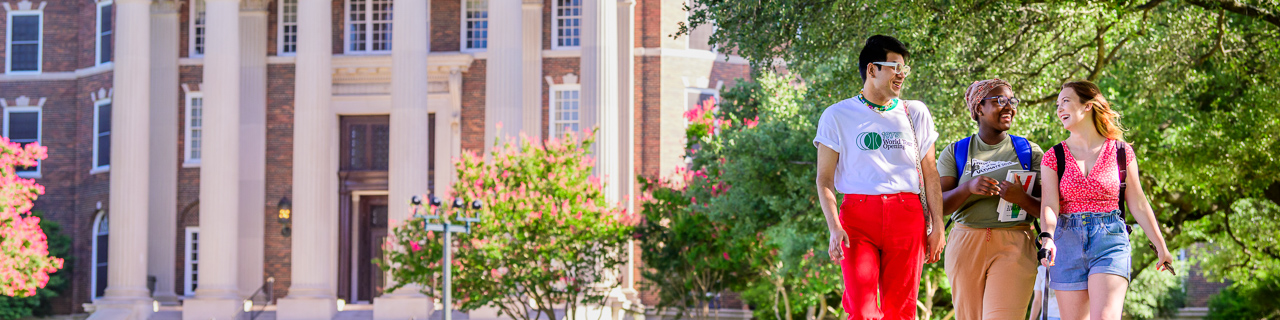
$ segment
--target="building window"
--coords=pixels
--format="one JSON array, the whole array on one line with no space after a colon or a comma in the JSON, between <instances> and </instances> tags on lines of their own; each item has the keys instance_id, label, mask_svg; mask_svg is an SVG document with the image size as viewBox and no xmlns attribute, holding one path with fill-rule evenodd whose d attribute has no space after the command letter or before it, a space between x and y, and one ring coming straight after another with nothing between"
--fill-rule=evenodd
<instances>
[{"instance_id":1,"label":"building window","mask_svg":"<svg viewBox=\"0 0 1280 320\"><path fill-rule=\"evenodd\" d=\"M582 9L581 0L555 0L553 9L554 19L553 48L575 48L580 47L581 19L581 11Z\"/></svg>"},{"instance_id":2,"label":"building window","mask_svg":"<svg viewBox=\"0 0 1280 320\"><path fill-rule=\"evenodd\" d=\"M384 171L389 169L389 117L385 115L379 116L341 116L340 121L340 171Z\"/></svg>"},{"instance_id":3,"label":"building window","mask_svg":"<svg viewBox=\"0 0 1280 320\"><path fill-rule=\"evenodd\" d=\"M111 142L110 136L111 130L111 100L109 98L95 102L93 153L93 171L100 172L109 169L110 160Z\"/></svg>"},{"instance_id":4,"label":"building window","mask_svg":"<svg viewBox=\"0 0 1280 320\"><path fill-rule=\"evenodd\" d=\"M4 136L8 138L11 142L19 144L24 147L29 144L39 142L41 133L41 108L37 106L31 106L29 107L8 107L4 109ZM38 178L40 174L38 161L37 166L31 167L17 167L16 172L19 176L29 178Z\"/></svg>"},{"instance_id":5,"label":"building window","mask_svg":"<svg viewBox=\"0 0 1280 320\"><path fill-rule=\"evenodd\" d=\"M392 0L348 0L348 22L347 53L387 52L391 51L392 21Z\"/></svg>"},{"instance_id":6,"label":"building window","mask_svg":"<svg viewBox=\"0 0 1280 320\"><path fill-rule=\"evenodd\" d=\"M712 35L716 32L717 28L714 21L707 21L709 22L698 26L690 30L689 34L685 36L686 44L689 49L714 51L716 49L715 45L710 43ZM685 4L690 7L698 6L692 0L688 0ZM687 11L686 21L688 21L688 17L692 14L692 11Z\"/></svg>"},{"instance_id":7,"label":"building window","mask_svg":"<svg viewBox=\"0 0 1280 320\"><path fill-rule=\"evenodd\" d=\"M202 93L198 92L191 92L186 94L186 105L185 135L184 166L189 167L200 165L202 143L202 106L203 102Z\"/></svg>"},{"instance_id":8,"label":"building window","mask_svg":"<svg viewBox=\"0 0 1280 320\"><path fill-rule=\"evenodd\" d=\"M695 109L710 100L714 104L718 104L720 99L719 92L715 89L705 88L686 88L685 92L686 94L686 111Z\"/></svg>"},{"instance_id":9,"label":"building window","mask_svg":"<svg viewBox=\"0 0 1280 320\"><path fill-rule=\"evenodd\" d=\"M108 265L109 231L109 222L105 211L99 210L93 226L94 234L92 242L92 280L93 286L92 299L97 299L102 297L107 286Z\"/></svg>"},{"instance_id":10,"label":"building window","mask_svg":"<svg viewBox=\"0 0 1280 320\"><path fill-rule=\"evenodd\" d=\"M24 11L9 11L7 17L8 25L6 29L8 31L5 64L7 73L37 73L41 72L42 32L43 12L38 10L26 10Z\"/></svg>"},{"instance_id":11,"label":"building window","mask_svg":"<svg viewBox=\"0 0 1280 320\"><path fill-rule=\"evenodd\" d=\"M107 63L112 61L113 47L113 1L105 1L98 4L97 29L96 37L97 43L97 64Z\"/></svg>"},{"instance_id":12,"label":"building window","mask_svg":"<svg viewBox=\"0 0 1280 320\"><path fill-rule=\"evenodd\" d=\"M465 38L463 50L482 50L487 48L488 18L488 0L464 0L465 9L463 11L463 24Z\"/></svg>"},{"instance_id":13,"label":"building window","mask_svg":"<svg viewBox=\"0 0 1280 320\"><path fill-rule=\"evenodd\" d=\"M278 55L290 55L296 53L298 31L297 16L298 0L281 0L279 10L280 14L279 47Z\"/></svg>"},{"instance_id":14,"label":"building window","mask_svg":"<svg viewBox=\"0 0 1280 320\"><path fill-rule=\"evenodd\" d=\"M191 15L190 39L191 50L188 57L198 57L203 56L205 46L206 22L205 0L195 0L191 2Z\"/></svg>"},{"instance_id":15,"label":"building window","mask_svg":"<svg viewBox=\"0 0 1280 320\"><path fill-rule=\"evenodd\" d=\"M580 110L579 105L580 85L559 85L552 88L552 95L551 105L552 103L550 137L557 138L569 132L577 132L579 129L580 118L579 120Z\"/></svg>"},{"instance_id":16,"label":"building window","mask_svg":"<svg viewBox=\"0 0 1280 320\"><path fill-rule=\"evenodd\" d=\"M198 257L199 231L199 227L186 227L185 232L184 261L183 268L184 270L182 291L184 296L193 296L197 288L198 280Z\"/></svg>"}]
</instances>

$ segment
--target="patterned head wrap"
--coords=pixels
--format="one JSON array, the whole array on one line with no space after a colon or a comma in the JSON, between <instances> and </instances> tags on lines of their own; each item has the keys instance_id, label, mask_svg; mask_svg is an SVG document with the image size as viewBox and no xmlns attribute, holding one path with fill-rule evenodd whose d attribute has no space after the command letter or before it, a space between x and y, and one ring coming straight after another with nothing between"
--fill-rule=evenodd
<instances>
[{"instance_id":1,"label":"patterned head wrap","mask_svg":"<svg viewBox=\"0 0 1280 320\"><path fill-rule=\"evenodd\" d=\"M977 122L977 108L981 103L983 98L987 96L989 92L1001 86L1010 88L1012 91L1011 85L1006 81L999 79L991 79L985 80L977 81L970 85L966 91L965 96L966 105L971 113L971 117Z\"/></svg>"}]
</instances>

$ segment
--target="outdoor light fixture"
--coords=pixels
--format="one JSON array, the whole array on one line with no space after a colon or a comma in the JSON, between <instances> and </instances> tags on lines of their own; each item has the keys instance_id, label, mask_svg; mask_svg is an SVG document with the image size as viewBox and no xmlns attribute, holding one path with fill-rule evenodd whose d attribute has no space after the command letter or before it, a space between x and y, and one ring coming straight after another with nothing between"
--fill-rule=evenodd
<instances>
[{"instance_id":1,"label":"outdoor light fixture","mask_svg":"<svg viewBox=\"0 0 1280 320\"><path fill-rule=\"evenodd\" d=\"M410 200L413 211L413 218L423 218L423 230L441 232L444 245L452 248L451 233L470 233L473 224L481 222L477 211L483 208L483 203L478 200L473 200L470 205L471 213L467 212L467 202L460 198L454 198L451 204L452 211L441 206L442 202L440 198L433 194L428 199L430 207L425 208L426 215L419 214L419 208L423 206L421 197L415 196ZM436 304L437 308L442 308L443 320L452 320L451 266L452 254L452 249L445 249L442 260L443 271L443 302Z\"/></svg>"},{"instance_id":2,"label":"outdoor light fixture","mask_svg":"<svg viewBox=\"0 0 1280 320\"><path fill-rule=\"evenodd\" d=\"M286 196L281 198L278 204L278 220L280 224L282 224L281 234L286 237L291 236L291 228L290 228L292 212L290 199Z\"/></svg>"},{"instance_id":3,"label":"outdoor light fixture","mask_svg":"<svg viewBox=\"0 0 1280 320\"><path fill-rule=\"evenodd\" d=\"M336 302L336 308L339 312L343 311L346 303L344 299L338 299Z\"/></svg>"},{"instance_id":4,"label":"outdoor light fixture","mask_svg":"<svg viewBox=\"0 0 1280 320\"><path fill-rule=\"evenodd\" d=\"M160 304L157 300L153 300L152 306L153 312L159 312Z\"/></svg>"},{"instance_id":5,"label":"outdoor light fixture","mask_svg":"<svg viewBox=\"0 0 1280 320\"><path fill-rule=\"evenodd\" d=\"M244 300L243 303L243 311L247 313L251 311L253 306L253 302L250 300Z\"/></svg>"}]
</instances>

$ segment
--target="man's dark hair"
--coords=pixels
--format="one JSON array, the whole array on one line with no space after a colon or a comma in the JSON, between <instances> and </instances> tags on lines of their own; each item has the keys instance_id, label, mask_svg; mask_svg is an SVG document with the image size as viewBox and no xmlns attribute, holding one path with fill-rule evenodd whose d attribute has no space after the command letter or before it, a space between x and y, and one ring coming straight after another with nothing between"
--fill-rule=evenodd
<instances>
[{"instance_id":1,"label":"man's dark hair","mask_svg":"<svg viewBox=\"0 0 1280 320\"><path fill-rule=\"evenodd\" d=\"M859 66L860 76L865 83L867 76L867 65L874 62L883 62L887 61L887 53L892 52L897 53L903 56L904 60L909 58L910 54L905 45L897 39L886 35L875 35L868 38L864 47L861 51L859 57Z\"/></svg>"}]
</instances>

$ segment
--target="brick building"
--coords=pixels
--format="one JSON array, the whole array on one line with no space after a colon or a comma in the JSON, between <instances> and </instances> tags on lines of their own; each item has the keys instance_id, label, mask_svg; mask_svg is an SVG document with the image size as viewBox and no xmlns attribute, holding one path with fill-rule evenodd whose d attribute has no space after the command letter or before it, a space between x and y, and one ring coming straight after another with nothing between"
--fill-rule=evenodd
<instances>
[{"instance_id":1,"label":"brick building","mask_svg":"<svg viewBox=\"0 0 1280 320\"><path fill-rule=\"evenodd\" d=\"M386 231L386 221L406 213L408 195L447 191L454 173L448 162L465 151L481 151L488 142L522 133L543 138L599 125L599 172L610 177L608 195L619 200L632 193L636 173L655 177L683 165L683 111L750 74L744 59L716 53L707 42L712 27L696 29L692 37L671 37L687 17L681 0L221 0L7 0L0 21L4 73L0 75L0 131L12 141L47 145L49 158L20 173L47 187L34 208L62 225L73 240L69 291L53 306L61 314L92 312L95 319L144 319L154 300L170 305L182 301L184 316L230 317L242 301L272 277L281 319L331 318L335 300L373 304L375 317L409 319L421 311L409 307L426 299L415 294L381 294L382 277L369 262ZM287 224L278 217L285 202L293 213ZM639 302L635 290L627 288L626 299Z\"/></svg>"}]
</instances>

